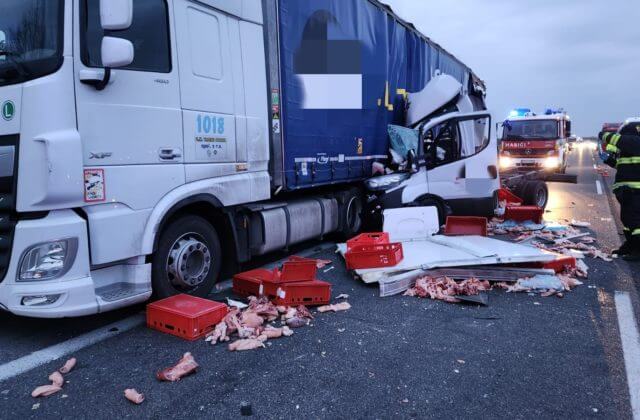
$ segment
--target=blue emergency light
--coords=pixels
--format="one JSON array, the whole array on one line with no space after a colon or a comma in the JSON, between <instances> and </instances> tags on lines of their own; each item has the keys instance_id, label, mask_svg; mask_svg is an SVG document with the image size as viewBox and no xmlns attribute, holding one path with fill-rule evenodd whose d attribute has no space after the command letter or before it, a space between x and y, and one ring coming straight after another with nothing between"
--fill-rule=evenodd
<instances>
[{"instance_id":1,"label":"blue emergency light","mask_svg":"<svg viewBox=\"0 0 640 420\"><path fill-rule=\"evenodd\" d=\"M511 117L522 117L531 114L531 109L525 108L519 108L512 110L509 115Z\"/></svg>"}]
</instances>

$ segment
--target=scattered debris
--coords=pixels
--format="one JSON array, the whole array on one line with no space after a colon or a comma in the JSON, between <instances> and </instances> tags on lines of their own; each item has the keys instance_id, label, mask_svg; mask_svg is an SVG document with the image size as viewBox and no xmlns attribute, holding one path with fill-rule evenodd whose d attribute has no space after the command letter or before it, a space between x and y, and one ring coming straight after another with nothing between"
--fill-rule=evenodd
<instances>
[{"instance_id":1,"label":"scattered debris","mask_svg":"<svg viewBox=\"0 0 640 420\"><path fill-rule=\"evenodd\" d=\"M158 372L156 376L159 380L164 381L174 382L178 381L183 377L188 375L196 371L199 366L196 362L191 353L187 352L183 356L181 360L174 367L167 368L162 371Z\"/></svg>"},{"instance_id":2,"label":"scattered debris","mask_svg":"<svg viewBox=\"0 0 640 420\"><path fill-rule=\"evenodd\" d=\"M343 299L348 299L349 297L349 295L347 294L341 294L336 297L336 300Z\"/></svg>"},{"instance_id":3,"label":"scattered debris","mask_svg":"<svg viewBox=\"0 0 640 420\"><path fill-rule=\"evenodd\" d=\"M347 302L342 302L340 303L331 305L327 305L319 307L318 310L319 312L323 313L332 311L333 312L347 311L347 310L351 309L351 305Z\"/></svg>"},{"instance_id":4,"label":"scattered debris","mask_svg":"<svg viewBox=\"0 0 640 420\"><path fill-rule=\"evenodd\" d=\"M239 309L243 309L247 308L248 305L238 301L228 298L227 297L227 302L229 307L234 307Z\"/></svg>"},{"instance_id":5,"label":"scattered debris","mask_svg":"<svg viewBox=\"0 0 640 420\"><path fill-rule=\"evenodd\" d=\"M461 282L457 282L449 277L445 277L435 278L430 276L426 276L417 279L414 287L406 291L404 296L417 296L423 298L429 297L434 300L440 300L451 303L460 303L458 296L474 296L479 295L481 291L486 291L491 290L491 284L487 281L481 281L475 278L472 278Z\"/></svg>"},{"instance_id":6,"label":"scattered debris","mask_svg":"<svg viewBox=\"0 0 640 420\"><path fill-rule=\"evenodd\" d=\"M219 342L227 342L231 340L231 335L236 334L240 340L229 344L229 351L242 351L263 348L268 340L292 336L293 332L292 328L300 328L306 326L314 318L311 312L303 305L296 307L276 306L266 297L249 297L249 303L244 310L233 308L221 322L204 339L214 345ZM280 318L284 325L278 328L268 323L275 321Z\"/></svg>"},{"instance_id":7,"label":"scattered debris","mask_svg":"<svg viewBox=\"0 0 640 420\"><path fill-rule=\"evenodd\" d=\"M591 226L591 223L587 222L581 221L572 220L570 223L571 226L576 227L586 228Z\"/></svg>"},{"instance_id":8,"label":"scattered debris","mask_svg":"<svg viewBox=\"0 0 640 420\"><path fill-rule=\"evenodd\" d=\"M250 404L246 402L241 402L240 409L241 415L244 416L252 416L253 414L252 408L251 404Z\"/></svg>"},{"instance_id":9,"label":"scattered debris","mask_svg":"<svg viewBox=\"0 0 640 420\"><path fill-rule=\"evenodd\" d=\"M48 378L51 382L51 385L46 385L40 386L34 389L31 394L33 398L43 397L47 397L57 393L62 390L64 383L64 379L63 374L69 373L73 369L76 364L77 360L75 358L71 358L58 370L50 374Z\"/></svg>"},{"instance_id":10,"label":"scattered debris","mask_svg":"<svg viewBox=\"0 0 640 420\"><path fill-rule=\"evenodd\" d=\"M52 384L50 385L46 385L40 386L33 390L31 394L31 396L35 398L42 397L47 397L52 395L62 390L62 387L57 385Z\"/></svg>"},{"instance_id":11,"label":"scattered debris","mask_svg":"<svg viewBox=\"0 0 640 420\"><path fill-rule=\"evenodd\" d=\"M50 375L48 379L51 381L54 386L57 386L61 388L64 384L64 379L61 373L57 371L55 371Z\"/></svg>"},{"instance_id":12,"label":"scattered debris","mask_svg":"<svg viewBox=\"0 0 640 420\"><path fill-rule=\"evenodd\" d=\"M62 374L66 374L70 372L75 366L77 362L76 358L70 358L58 371Z\"/></svg>"},{"instance_id":13,"label":"scattered debris","mask_svg":"<svg viewBox=\"0 0 640 420\"><path fill-rule=\"evenodd\" d=\"M138 405L144 402L145 398L144 394L139 393L136 389L125 389L124 394L125 398L135 404Z\"/></svg>"},{"instance_id":14,"label":"scattered debris","mask_svg":"<svg viewBox=\"0 0 640 420\"><path fill-rule=\"evenodd\" d=\"M259 339L244 339L238 340L230 344L229 345L229 351L243 351L252 350L265 347L264 341L258 338Z\"/></svg>"}]
</instances>

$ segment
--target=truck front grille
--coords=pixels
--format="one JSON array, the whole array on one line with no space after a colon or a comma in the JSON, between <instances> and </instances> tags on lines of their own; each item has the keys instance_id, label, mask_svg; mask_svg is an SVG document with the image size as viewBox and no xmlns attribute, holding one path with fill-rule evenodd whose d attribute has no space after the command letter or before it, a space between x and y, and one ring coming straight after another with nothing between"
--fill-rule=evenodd
<instances>
[{"instance_id":1,"label":"truck front grille","mask_svg":"<svg viewBox=\"0 0 640 420\"><path fill-rule=\"evenodd\" d=\"M549 155L549 149L525 149L523 150L512 150L510 156L518 158L535 158Z\"/></svg>"},{"instance_id":2,"label":"truck front grille","mask_svg":"<svg viewBox=\"0 0 640 420\"><path fill-rule=\"evenodd\" d=\"M12 135L10 136L0 136L0 283L4 280L10 263L12 246L15 228L17 222L16 203L18 153L19 135Z\"/></svg>"}]
</instances>

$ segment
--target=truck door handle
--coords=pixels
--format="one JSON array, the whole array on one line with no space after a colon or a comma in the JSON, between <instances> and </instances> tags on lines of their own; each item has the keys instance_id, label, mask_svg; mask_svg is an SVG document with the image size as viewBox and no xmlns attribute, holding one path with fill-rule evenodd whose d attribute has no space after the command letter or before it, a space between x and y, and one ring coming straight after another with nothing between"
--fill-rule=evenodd
<instances>
[{"instance_id":1,"label":"truck door handle","mask_svg":"<svg viewBox=\"0 0 640 420\"><path fill-rule=\"evenodd\" d=\"M163 161L168 161L173 160L182 156L181 150L177 149L160 149L159 154L159 158Z\"/></svg>"}]
</instances>

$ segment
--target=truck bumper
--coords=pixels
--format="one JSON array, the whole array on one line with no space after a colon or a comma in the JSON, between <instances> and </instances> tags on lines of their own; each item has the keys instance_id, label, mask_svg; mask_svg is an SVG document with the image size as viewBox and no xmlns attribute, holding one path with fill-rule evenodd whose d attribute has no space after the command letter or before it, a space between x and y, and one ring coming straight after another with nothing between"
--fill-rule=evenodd
<instances>
[{"instance_id":1,"label":"truck bumper","mask_svg":"<svg viewBox=\"0 0 640 420\"><path fill-rule=\"evenodd\" d=\"M88 249L88 243L86 222L72 210L51 211L46 217L41 219L20 221L16 227L9 267L6 275L0 284L0 304L2 308L19 315L42 318L55 318L81 316L99 312L99 306L96 298L94 282L91 276ZM21 257L33 246L51 241L76 238L78 242L77 252L73 264L64 276L56 280L21 282L17 281ZM25 304L25 298L33 300L38 297L43 303L29 305Z\"/></svg>"}]
</instances>

